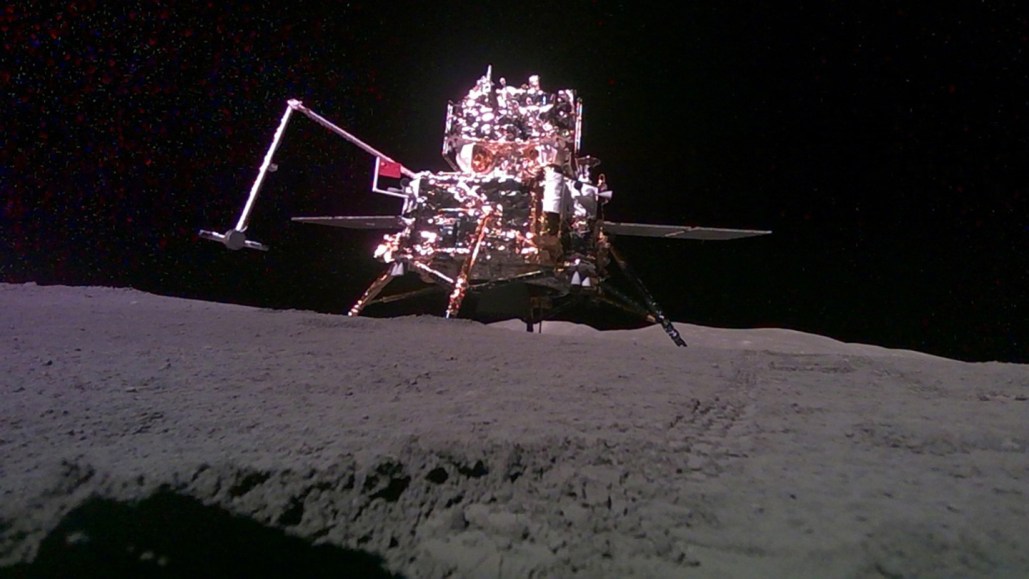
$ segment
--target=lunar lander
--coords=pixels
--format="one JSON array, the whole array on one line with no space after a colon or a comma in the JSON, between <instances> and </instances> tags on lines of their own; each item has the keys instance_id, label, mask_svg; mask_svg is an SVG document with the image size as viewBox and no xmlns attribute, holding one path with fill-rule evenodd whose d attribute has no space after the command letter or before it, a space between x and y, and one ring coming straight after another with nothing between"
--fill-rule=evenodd
<instances>
[{"instance_id":1,"label":"lunar lander","mask_svg":"<svg viewBox=\"0 0 1029 579\"><path fill-rule=\"evenodd\" d=\"M605 303L660 324L677 345L687 345L611 241L616 234L683 239L725 240L771 233L761 231L606 222L602 210L612 196L604 174L594 174L599 160L580 153L583 105L573 90L545 91L536 75L517 88L500 79L496 84L489 69L462 99L448 105L442 152L452 170L414 172L298 102L290 99L236 226L223 234L201 229L200 237L221 242L229 248L267 250L266 246L245 237L250 215L292 112L299 112L375 157L372 191L403 200L399 215L368 216L294 217L292 221L347 228L388 230L373 255L387 266L348 311L354 317L373 304L395 301L428 292L443 291L449 296L444 316L456 317L469 291L481 295L524 322L530 331L565 307L586 300ZM418 290L389 295L384 291L393 279L411 273L427 285ZM618 274L632 285L635 296L619 289L609 281Z\"/></svg>"}]
</instances>

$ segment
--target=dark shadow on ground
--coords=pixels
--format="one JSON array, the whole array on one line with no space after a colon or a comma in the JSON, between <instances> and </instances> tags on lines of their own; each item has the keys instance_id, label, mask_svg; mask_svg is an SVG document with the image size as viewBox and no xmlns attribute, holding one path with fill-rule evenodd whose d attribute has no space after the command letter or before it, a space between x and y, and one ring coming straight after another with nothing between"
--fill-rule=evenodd
<instances>
[{"instance_id":1,"label":"dark shadow on ground","mask_svg":"<svg viewBox=\"0 0 1029 579\"><path fill-rule=\"evenodd\" d=\"M381 558L368 552L312 543L218 508L204 505L198 500L169 492L160 492L138 503L124 503L106 499L92 499L70 512L44 540L34 562L0 569L0 578L29 577L349 577L359 578L396 577L385 569Z\"/></svg>"}]
</instances>

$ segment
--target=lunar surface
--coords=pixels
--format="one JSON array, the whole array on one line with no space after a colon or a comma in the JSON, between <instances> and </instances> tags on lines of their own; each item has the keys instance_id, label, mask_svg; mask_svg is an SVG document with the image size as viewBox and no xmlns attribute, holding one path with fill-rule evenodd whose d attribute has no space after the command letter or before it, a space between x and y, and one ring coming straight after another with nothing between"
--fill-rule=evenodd
<instances>
[{"instance_id":1,"label":"lunar surface","mask_svg":"<svg viewBox=\"0 0 1029 579\"><path fill-rule=\"evenodd\" d=\"M1029 365L962 362L780 330L730 330L678 325L690 348L676 348L660 329L600 332L574 324L545 323L542 334L527 334L521 322L490 325L431 317L375 319L256 308L163 297L125 289L0 284L0 574L8 576L99 574L109 571L239 574L286 569L301 575L439 577L992 577L1029 574Z\"/></svg>"}]
</instances>

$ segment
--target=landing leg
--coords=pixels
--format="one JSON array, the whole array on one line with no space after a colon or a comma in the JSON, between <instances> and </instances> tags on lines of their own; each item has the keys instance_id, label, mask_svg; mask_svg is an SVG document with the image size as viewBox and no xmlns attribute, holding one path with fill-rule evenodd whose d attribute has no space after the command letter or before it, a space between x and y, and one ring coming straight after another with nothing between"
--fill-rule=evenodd
<instances>
[{"instance_id":1,"label":"landing leg","mask_svg":"<svg viewBox=\"0 0 1029 579\"><path fill-rule=\"evenodd\" d=\"M374 299L393 279L392 272L392 267L390 267L374 281L348 312L348 316L358 316L370 300Z\"/></svg>"},{"instance_id":2,"label":"landing leg","mask_svg":"<svg viewBox=\"0 0 1029 579\"><path fill-rule=\"evenodd\" d=\"M542 323L545 315L546 309L544 298L540 296L530 296L528 302L528 314L525 320L527 333L542 333Z\"/></svg>"},{"instance_id":3,"label":"landing leg","mask_svg":"<svg viewBox=\"0 0 1029 579\"><path fill-rule=\"evenodd\" d=\"M464 263L458 276L454 283L448 307L446 311L445 317L450 318L456 316L468 288L468 278L476 261L482 242L489 229L493 216L492 212L487 209L484 215L480 219L475 236L475 240L468 258Z\"/></svg>"},{"instance_id":4,"label":"landing leg","mask_svg":"<svg viewBox=\"0 0 1029 579\"><path fill-rule=\"evenodd\" d=\"M613 245L609 245L609 254L625 275L633 284L642 297L647 308L653 317L663 328L676 345L683 347L687 347L686 343L670 321L665 316L656 301L633 271L625 260Z\"/></svg>"}]
</instances>

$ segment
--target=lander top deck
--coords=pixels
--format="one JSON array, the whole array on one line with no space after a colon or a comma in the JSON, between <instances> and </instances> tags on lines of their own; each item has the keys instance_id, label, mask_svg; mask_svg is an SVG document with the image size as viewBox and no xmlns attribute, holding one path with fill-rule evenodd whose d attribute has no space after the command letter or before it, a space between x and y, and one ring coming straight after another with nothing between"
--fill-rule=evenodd
<instances>
[{"instance_id":1,"label":"lander top deck","mask_svg":"<svg viewBox=\"0 0 1029 579\"><path fill-rule=\"evenodd\" d=\"M551 92L544 90L537 75L533 75L519 87L508 85L504 77L494 84L490 68L463 98L448 105L442 153L454 170L482 175L496 171L529 180L544 166L555 166L570 175L577 175L580 163L576 163L576 154L580 146L582 105L571 88Z\"/></svg>"}]
</instances>

